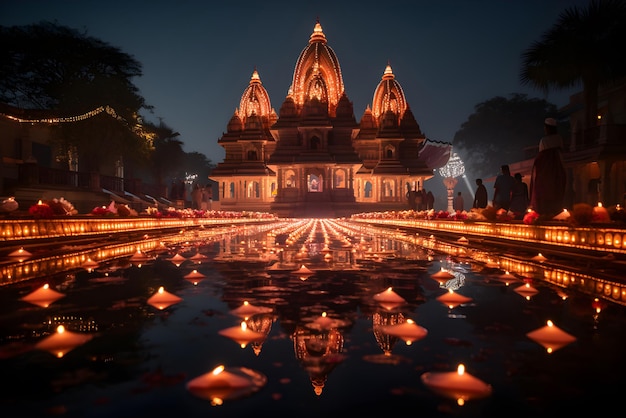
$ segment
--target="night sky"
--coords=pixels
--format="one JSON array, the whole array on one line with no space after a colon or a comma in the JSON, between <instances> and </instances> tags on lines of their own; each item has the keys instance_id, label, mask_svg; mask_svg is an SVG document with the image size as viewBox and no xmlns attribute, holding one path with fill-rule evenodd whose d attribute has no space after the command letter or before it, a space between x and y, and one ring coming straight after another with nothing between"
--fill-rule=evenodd
<instances>
[{"instance_id":1,"label":"night sky","mask_svg":"<svg viewBox=\"0 0 626 418\"><path fill-rule=\"evenodd\" d=\"M318 18L330 45L338 56L348 97L353 103L357 122L371 101L376 87L389 63L423 132L431 140L452 142L454 135L473 112L476 105L497 96L509 97L513 92L546 99L560 107L566 104L572 91L555 92L545 97L540 91L520 84L521 54L556 22L560 13L573 6L586 7L588 0L499 0L377 1L363 0L358 2L334 1L178 1L0 0L0 25L7 26L32 24L45 20L83 31L131 55L143 65L143 76L134 81L148 104L154 106L153 114L144 113L145 119L156 122L160 119L180 134L186 152L203 152L214 164L222 161L225 152L217 143L236 107L255 67L277 113L287 94L297 58L307 43Z\"/></svg>"}]
</instances>

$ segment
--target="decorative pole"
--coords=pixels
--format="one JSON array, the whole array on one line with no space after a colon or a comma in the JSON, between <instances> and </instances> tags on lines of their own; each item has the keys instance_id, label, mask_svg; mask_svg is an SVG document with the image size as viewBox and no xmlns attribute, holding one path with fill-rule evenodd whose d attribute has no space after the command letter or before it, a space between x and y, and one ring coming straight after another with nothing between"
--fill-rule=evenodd
<instances>
[{"instance_id":1,"label":"decorative pole","mask_svg":"<svg viewBox=\"0 0 626 418\"><path fill-rule=\"evenodd\" d=\"M457 178L463 175L465 171L464 163L456 153L453 152L447 164L439 169L439 173L443 178L443 182L447 190L448 212L453 214L454 210L453 199L454 201L454 188L458 182Z\"/></svg>"}]
</instances>

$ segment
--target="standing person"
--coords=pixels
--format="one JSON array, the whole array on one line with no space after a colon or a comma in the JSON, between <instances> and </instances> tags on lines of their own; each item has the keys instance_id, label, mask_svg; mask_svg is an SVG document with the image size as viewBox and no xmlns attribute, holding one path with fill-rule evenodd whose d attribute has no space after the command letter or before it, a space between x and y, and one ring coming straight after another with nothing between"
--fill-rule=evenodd
<instances>
[{"instance_id":1,"label":"standing person","mask_svg":"<svg viewBox=\"0 0 626 418\"><path fill-rule=\"evenodd\" d=\"M533 163L530 181L530 207L541 216L552 217L559 213L563 210L566 182L566 172L562 157L563 139L557 130L557 121L551 117L544 120L544 130L545 134L541 139L539 143L539 151Z\"/></svg>"},{"instance_id":2,"label":"standing person","mask_svg":"<svg viewBox=\"0 0 626 418\"><path fill-rule=\"evenodd\" d=\"M501 209L508 211L510 206L512 189L515 181L513 177L510 173L510 167L507 165L501 165L501 173L496 178L494 185L493 205L496 210Z\"/></svg>"},{"instance_id":3,"label":"standing person","mask_svg":"<svg viewBox=\"0 0 626 418\"><path fill-rule=\"evenodd\" d=\"M460 190L457 194L457 196L455 198L453 208L454 206L455 211L460 212L458 211L462 212L464 209L464 199Z\"/></svg>"},{"instance_id":4,"label":"standing person","mask_svg":"<svg viewBox=\"0 0 626 418\"><path fill-rule=\"evenodd\" d=\"M477 186L473 203L473 208L486 208L488 203L488 193L486 187L485 187L481 178L476 178L475 182Z\"/></svg>"},{"instance_id":5,"label":"standing person","mask_svg":"<svg viewBox=\"0 0 626 418\"><path fill-rule=\"evenodd\" d=\"M512 192L510 208L510 211L515 214L515 219L523 219L525 213L528 208L529 204L529 190L527 185L523 182L521 173L515 173L514 177L515 183Z\"/></svg>"},{"instance_id":6,"label":"standing person","mask_svg":"<svg viewBox=\"0 0 626 418\"><path fill-rule=\"evenodd\" d=\"M202 189L199 183L194 183L194 185L191 193L192 201L192 208L199 210L201 209L202 195Z\"/></svg>"},{"instance_id":7,"label":"standing person","mask_svg":"<svg viewBox=\"0 0 626 418\"><path fill-rule=\"evenodd\" d=\"M429 190L426 194L426 209L429 210L433 209L434 207L434 203L435 197L434 199L434 194Z\"/></svg>"}]
</instances>

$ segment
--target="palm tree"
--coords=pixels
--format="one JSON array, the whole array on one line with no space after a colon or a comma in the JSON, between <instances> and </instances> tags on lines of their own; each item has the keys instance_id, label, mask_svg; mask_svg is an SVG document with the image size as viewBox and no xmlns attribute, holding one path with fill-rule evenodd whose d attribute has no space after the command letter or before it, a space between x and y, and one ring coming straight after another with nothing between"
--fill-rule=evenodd
<instances>
[{"instance_id":1,"label":"palm tree","mask_svg":"<svg viewBox=\"0 0 626 418\"><path fill-rule=\"evenodd\" d=\"M582 85L586 111L586 128L595 126L597 114L597 98L599 86L618 79L626 74L626 54L624 54L624 39L626 39L626 0L591 0L586 10L575 6L562 12L554 26L543 34L542 41L536 42L522 54L523 64L520 78L523 85L530 84L546 93L552 88L559 90Z\"/></svg>"}]
</instances>

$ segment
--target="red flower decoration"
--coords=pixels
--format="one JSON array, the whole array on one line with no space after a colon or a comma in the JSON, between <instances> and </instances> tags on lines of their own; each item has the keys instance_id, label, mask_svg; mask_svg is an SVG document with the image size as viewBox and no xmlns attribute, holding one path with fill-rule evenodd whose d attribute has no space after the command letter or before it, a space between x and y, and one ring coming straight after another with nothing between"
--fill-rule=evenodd
<instances>
[{"instance_id":1,"label":"red flower decoration","mask_svg":"<svg viewBox=\"0 0 626 418\"><path fill-rule=\"evenodd\" d=\"M36 218L52 218L55 214L53 210L49 205L45 203L40 202L31 206L28 211L30 215L34 216Z\"/></svg>"},{"instance_id":2,"label":"red flower decoration","mask_svg":"<svg viewBox=\"0 0 626 418\"><path fill-rule=\"evenodd\" d=\"M526 213L523 218L523 223L529 225L534 224L539 217L539 214L536 212L531 210Z\"/></svg>"}]
</instances>

